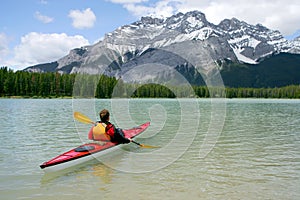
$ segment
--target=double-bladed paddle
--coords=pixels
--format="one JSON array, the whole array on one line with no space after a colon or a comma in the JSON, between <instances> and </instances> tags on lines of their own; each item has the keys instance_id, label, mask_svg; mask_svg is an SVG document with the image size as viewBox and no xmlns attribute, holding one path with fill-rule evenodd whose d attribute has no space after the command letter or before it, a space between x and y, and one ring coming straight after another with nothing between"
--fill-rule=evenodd
<instances>
[{"instance_id":1,"label":"double-bladed paddle","mask_svg":"<svg viewBox=\"0 0 300 200\"><path fill-rule=\"evenodd\" d=\"M95 122L94 122L86 116L83 114L79 112L74 112L74 118L80 122L88 124L95 124ZM141 144L135 141L131 140L131 142L138 145L143 148L160 148L156 146L147 145L145 144Z\"/></svg>"}]
</instances>

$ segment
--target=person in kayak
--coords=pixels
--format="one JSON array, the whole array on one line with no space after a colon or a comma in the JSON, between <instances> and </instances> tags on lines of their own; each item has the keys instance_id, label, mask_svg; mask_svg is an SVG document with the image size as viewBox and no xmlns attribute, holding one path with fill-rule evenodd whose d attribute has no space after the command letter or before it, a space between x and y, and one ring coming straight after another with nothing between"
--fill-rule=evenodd
<instances>
[{"instance_id":1,"label":"person in kayak","mask_svg":"<svg viewBox=\"0 0 300 200\"><path fill-rule=\"evenodd\" d=\"M129 138L127 138L125 137L123 132L122 129L118 128L116 128L113 124L109 122L110 118L110 114L108 110L106 109L102 109L99 114L101 121L97 122L100 123L105 127L105 133L108 135L111 142L115 142L123 144L126 143L130 143L132 140Z\"/></svg>"}]
</instances>

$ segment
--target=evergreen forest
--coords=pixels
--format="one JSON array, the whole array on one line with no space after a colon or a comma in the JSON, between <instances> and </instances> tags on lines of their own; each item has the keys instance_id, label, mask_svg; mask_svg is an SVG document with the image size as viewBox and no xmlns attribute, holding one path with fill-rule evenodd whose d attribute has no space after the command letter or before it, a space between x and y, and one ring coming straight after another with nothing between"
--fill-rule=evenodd
<instances>
[{"instance_id":1,"label":"evergreen forest","mask_svg":"<svg viewBox=\"0 0 300 200\"><path fill-rule=\"evenodd\" d=\"M66 74L61 74L56 72L38 73L33 73L22 71L14 71L6 67L0 67L0 97L44 98L57 98L61 97L86 98L115 98L113 97L122 98L182 98L193 97L206 98L215 97L238 98L300 98L300 85L292 85L280 87L266 88L245 88L241 87L211 88L204 86L179 86L152 84L154 83L144 84L123 83L121 79L119 80L114 77L109 77L102 75Z\"/></svg>"}]
</instances>

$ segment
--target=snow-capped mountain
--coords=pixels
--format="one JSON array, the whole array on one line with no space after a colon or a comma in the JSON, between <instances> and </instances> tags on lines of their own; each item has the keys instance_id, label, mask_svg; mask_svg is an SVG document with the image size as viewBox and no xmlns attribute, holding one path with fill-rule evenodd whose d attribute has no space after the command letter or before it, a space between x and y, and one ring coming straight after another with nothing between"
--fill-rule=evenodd
<instances>
[{"instance_id":1,"label":"snow-capped mountain","mask_svg":"<svg viewBox=\"0 0 300 200\"><path fill-rule=\"evenodd\" d=\"M298 37L291 41L288 46L288 52L291 53L299 54L300 50L300 36L298 36Z\"/></svg>"},{"instance_id":2,"label":"snow-capped mountain","mask_svg":"<svg viewBox=\"0 0 300 200\"><path fill-rule=\"evenodd\" d=\"M71 50L69 54L57 61L55 70L64 73L85 73L94 74L101 73L112 76L122 77L126 73L130 71L132 78L137 79L141 76L145 77L145 74L141 75L141 70L134 70L137 66L146 65L150 65L146 68L147 73L153 72L152 76L171 76L166 69L163 73L153 69L153 65L165 65L184 73L187 76L192 73L194 67L203 76L211 71L213 63L222 63L225 59L237 62L256 64L266 57L282 52L286 52L296 54L300 54L300 38L290 41L286 40L279 31L269 29L260 24L252 25L234 18L232 19L225 19L217 25L208 22L204 14L198 11L193 11L185 14L180 13L164 19L148 17L143 17L139 20L129 25L125 25L112 32L106 34L103 40L94 45L79 48ZM48 71L44 64L27 68L26 71Z\"/></svg>"},{"instance_id":3,"label":"snow-capped mountain","mask_svg":"<svg viewBox=\"0 0 300 200\"><path fill-rule=\"evenodd\" d=\"M226 38L238 59L243 62L255 64L258 60L266 56L283 51L287 51L288 41L281 35L279 31L274 31L267 28L260 24L254 26L238 20L234 18L230 20L226 19L221 22L218 26L221 30L223 34L222 37Z\"/></svg>"}]
</instances>

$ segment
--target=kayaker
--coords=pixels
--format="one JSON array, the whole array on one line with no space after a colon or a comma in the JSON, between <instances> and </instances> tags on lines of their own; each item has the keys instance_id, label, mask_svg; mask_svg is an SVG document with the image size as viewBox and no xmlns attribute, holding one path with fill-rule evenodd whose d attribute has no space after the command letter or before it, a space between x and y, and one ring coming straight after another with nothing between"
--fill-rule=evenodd
<instances>
[{"instance_id":1,"label":"kayaker","mask_svg":"<svg viewBox=\"0 0 300 200\"><path fill-rule=\"evenodd\" d=\"M97 122L100 123L104 126L105 126L105 130L106 134L110 136L110 140L111 142L115 142L123 144L126 143L130 143L132 140L129 138L125 138L124 134L121 128L116 128L113 124L109 122L110 118L110 114L108 110L106 109L102 109L99 114L101 121Z\"/></svg>"}]
</instances>

